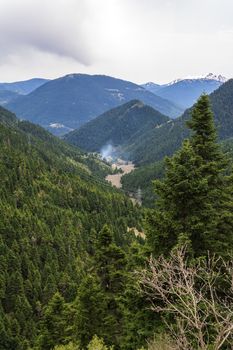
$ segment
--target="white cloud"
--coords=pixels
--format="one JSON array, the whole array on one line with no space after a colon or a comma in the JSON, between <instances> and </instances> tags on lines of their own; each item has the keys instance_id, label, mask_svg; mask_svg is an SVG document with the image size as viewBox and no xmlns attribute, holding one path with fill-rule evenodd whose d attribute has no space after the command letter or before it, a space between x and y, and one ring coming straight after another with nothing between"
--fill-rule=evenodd
<instances>
[{"instance_id":1,"label":"white cloud","mask_svg":"<svg viewBox=\"0 0 233 350\"><path fill-rule=\"evenodd\" d=\"M107 74L138 82L150 80L163 82L187 75L199 75L211 71L232 77L233 39L233 24L232 20L233 4L232 0L96 0L0 0L0 76L6 80L13 80L27 78L34 76L55 77L71 72L100 73Z\"/></svg>"},{"instance_id":2,"label":"white cloud","mask_svg":"<svg viewBox=\"0 0 233 350\"><path fill-rule=\"evenodd\" d=\"M33 48L43 52L51 53L60 56L64 56L72 58L83 64L89 65L91 58L91 49L89 45L87 32L85 27L88 14L88 8L85 4L85 0L78 1L70 0L1 0L0 5L0 42L2 54L10 55L29 48Z\"/></svg>"}]
</instances>

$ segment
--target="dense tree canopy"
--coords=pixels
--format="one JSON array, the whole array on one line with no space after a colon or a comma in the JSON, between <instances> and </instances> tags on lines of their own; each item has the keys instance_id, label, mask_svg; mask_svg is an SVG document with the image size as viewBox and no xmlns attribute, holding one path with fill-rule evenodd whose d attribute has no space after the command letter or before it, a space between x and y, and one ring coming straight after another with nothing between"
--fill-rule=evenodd
<instances>
[{"instance_id":1,"label":"dense tree canopy","mask_svg":"<svg viewBox=\"0 0 233 350\"><path fill-rule=\"evenodd\" d=\"M97 233L107 224L111 227L111 238L115 243L109 246L109 253L113 259L109 274L114 290L118 288L115 282L118 276L114 271L114 257L120 262L134 238L132 234L127 233L127 227L136 227L140 217L138 210L127 197L104 182L101 178L105 172L106 165L65 144L46 132L41 128L25 122L18 122L13 115L2 109L0 121L0 258L1 273L0 280L0 349L26 349L36 344L42 349L51 348L56 345L67 343L70 338L80 338L80 329L75 335L69 322L75 318L71 305L77 297L78 289L85 285L86 275L92 265L101 266L101 256L97 262L91 261ZM104 278L98 269L96 273L96 285L104 297L109 292L102 288ZM87 344L91 339L94 335L88 335ZM106 307L106 318L110 315Z\"/></svg>"},{"instance_id":2,"label":"dense tree canopy","mask_svg":"<svg viewBox=\"0 0 233 350\"><path fill-rule=\"evenodd\" d=\"M171 159L167 159L166 164L167 168L164 180L159 180L155 181L155 187L158 198L156 209L150 212L147 219L148 231L148 238L152 249L157 255L163 252L168 254L172 248L179 244L185 243L190 244L190 248L195 255L205 255L208 251L215 252L219 254L226 254L233 248L233 238L232 233L233 225L232 202L232 176L226 176L227 161L216 141L216 131L213 120L213 115L210 109L208 96L204 95L198 101L192 113L192 118L188 125L192 131L192 135L189 141L185 141L182 147Z\"/></svg>"}]
</instances>

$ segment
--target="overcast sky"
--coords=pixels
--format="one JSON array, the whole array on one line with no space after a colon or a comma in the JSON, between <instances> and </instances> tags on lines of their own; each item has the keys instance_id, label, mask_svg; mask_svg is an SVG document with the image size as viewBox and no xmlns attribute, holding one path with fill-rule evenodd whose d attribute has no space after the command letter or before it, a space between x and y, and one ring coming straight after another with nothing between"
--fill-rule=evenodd
<instances>
[{"instance_id":1,"label":"overcast sky","mask_svg":"<svg viewBox=\"0 0 233 350\"><path fill-rule=\"evenodd\" d=\"M181 77L200 75L210 72L224 75L229 78L233 76L233 0L0 0L0 81L10 81L23 80L34 77L54 78L73 72L110 75L139 83L150 81L162 83Z\"/></svg>"}]
</instances>

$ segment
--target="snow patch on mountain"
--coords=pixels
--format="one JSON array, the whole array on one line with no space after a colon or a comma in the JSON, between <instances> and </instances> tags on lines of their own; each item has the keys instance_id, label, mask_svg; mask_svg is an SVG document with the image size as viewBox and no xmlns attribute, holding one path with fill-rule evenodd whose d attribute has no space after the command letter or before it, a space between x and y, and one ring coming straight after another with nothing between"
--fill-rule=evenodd
<instances>
[{"instance_id":1,"label":"snow patch on mountain","mask_svg":"<svg viewBox=\"0 0 233 350\"><path fill-rule=\"evenodd\" d=\"M168 83L163 85L164 86L170 86L182 81L189 80L193 81L196 80L214 80L219 82L224 83L228 80L227 78L221 75L217 75L212 73L208 73L200 76L187 76L187 77L182 79L180 78L172 81Z\"/></svg>"}]
</instances>

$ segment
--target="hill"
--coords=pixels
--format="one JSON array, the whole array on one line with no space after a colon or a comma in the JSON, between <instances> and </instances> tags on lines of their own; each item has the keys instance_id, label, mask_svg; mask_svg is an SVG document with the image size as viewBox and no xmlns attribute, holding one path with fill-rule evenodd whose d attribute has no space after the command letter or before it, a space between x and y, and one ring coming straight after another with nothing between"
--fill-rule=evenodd
<instances>
[{"instance_id":1,"label":"hill","mask_svg":"<svg viewBox=\"0 0 233 350\"><path fill-rule=\"evenodd\" d=\"M175 120L171 120L162 125L157 128L152 129L130 144L126 145L121 151L122 155L125 153L130 155L130 159L137 164L148 164L161 159L167 155L172 155L181 145L183 140L189 136L189 131L186 126L186 122L190 117L191 109L187 109L182 116ZM219 89L215 91L210 95L210 98L220 141L221 140L233 137L233 125L232 121L233 117L233 78L219 87Z\"/></svg>"},{"instance_id":2,"label":"hill","mask_svg":"<svg viewBox=\"0 0 233 350\"><path fill-rule=\"evenodd\" d=\"M225 81L226 83L226 78L209 73L209 74L203 77L198 78L186 79L179 79L175 81L168 84L160 85L152 83L148 83L143 85L142 86L153 93L157 94L159 96L167 99L177 104L185 109L191 107L203 92L209 94L220 87Z\"/></svg>"},{"instance_id":3,"label":"hill","mask_svg":"<svg viewBox=\"0 0 233 350\"><path fill-rule=\"evenodd\" d=\"M1 268L0 299L0 349L26 350L30 348L49 349L54 347L46 339L42 345L42 334L46 338L50 333L43 332L46 323L47 311L51 308L54 298L62 303L51 315L53 317L62 316L62 308L75 300L80 286L91 270L91 258L93 254L94 242L105 224L109 224L115 244L110 245L116 253L124 255L119 246L126 248L134 239L132 233L127 233L127 227L137 227L138 211L124 195L100 180L100 175L96 176L96 166L98 174L102 164L75 148L54 137L40 127L27 122L21 122L5 109L0 108L0 247L1 254L0 263ZM69 306L65 320L67 324L75 316ZM60 338L55 338L55 344L60 344ZM60 336L66 337L66 333L61 332ZM49 323L56 327L56 321Z\"/></svg>"},{"instance_id":4,"label":"hill","mask_svg":"<svg viewBox=\"0 0 233 350\"><path fill-rule=\"evenodd\" d=\"M161 179L164 175L165 171L165 165L163 160L149 164L140 166L130 173L125 175L121 178L122 186L125 192L130 193L135 193L140 190L142 204L147 207L152 207L155 205L156 197L154 191L153 180L157 179ZM232 170L233 158L233 137L225 140L221 141L221 145L223 152L227 154L230 161L229 170L229 174Z\"/></svg>"},{"instance_id":5,"label":"hill","mask_svg":"<svg viewBox=\"0 0 233 350\"><path fill-rule=\"evenodd\" d=\"M21 118L29 120L50 129L53 133L58 134L66 133L69 129L75 129L79 127L83 124L110 109L118 106L133 99L137 99L154 108L162 113L171 117L177 117L184 111L171 102L155 95L140 86L130 82L106 76L99 75L71 74L64 77L50 81L26 96L23 96L8 104L7 107L14 112Z\"/></svg>"},{"instance_id":6,"label":"hill","mask_svg":"<svg viewBox=\"0 0 233 350\"><path fill-rule=\"evenodd\" d=\"M135 170L128 174L123 175L121 179L122 187L126 193L136 193L140 191L142 205L146 207L153 207L155 204L155 196L153 182L156 179L160 179L164 176L165 170L164 161L160 161L153 163L136 168Z\"/></svg>"},{"instance_id":7,"label":"hill","mask_svg":"<svg viewBox=\"0 0 233 350\"><path fill-rule=\"evenodd\" d=\"M126 143L130 142L129 140L137 139L140 135L169 120L170 119L159 112L137 100L134 100L106 112L93 120L87 123L80 128L64 136L65 140L87 151L95 151L100 152L103 147L109 145L115 147L124 145Z\"/></svg>"},{"instance_id":8,"label":"hill","mask_svg":"<svg viewBox=\"0 0 233 350\"><path fill-rule=\"evenodd\" d=\"M14 92L20 94L24 95L28 94L39 87L46 83L49 80L45 79L39 78L34 78L32 79L23 81L8 83L0 83L0 91L5 90Z\"/></svg>"},{"instance_id":9,"label":"hill","mask_svg":"<svg viewBox=\"0 0 233 350\"><path fill-rule=\"evenodd\" d=\"M14 99L15 99L20 95L17 93L12 91L6 90L0 90L0 105L3 106L5 105Z\"/></svg>"},{"instance_id":10,"label":"hill","mask_svg":"<svg viewBox=\"0 0 233 350\"><path fill-rule=\"evenodd\" d=\"M61 168L63 167L72 169L73 167L80 172L80 174L86 177L89 176L91 180L95 181L97 177L103 179L111 170L108 164L95 157L92 155L88 155L78 148L68 144L60 139L51 134L40 126L31 123L27 121L19 121L14 114L2 107L0 107L0 125L9 127L12 134L20 135L30 147L36 147L40 155L44 154L43 157L50 160L51 164Z\"/></svg>"}]
</instances>

